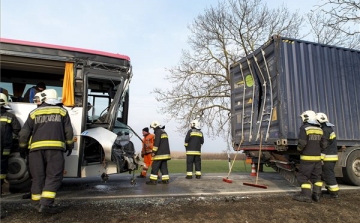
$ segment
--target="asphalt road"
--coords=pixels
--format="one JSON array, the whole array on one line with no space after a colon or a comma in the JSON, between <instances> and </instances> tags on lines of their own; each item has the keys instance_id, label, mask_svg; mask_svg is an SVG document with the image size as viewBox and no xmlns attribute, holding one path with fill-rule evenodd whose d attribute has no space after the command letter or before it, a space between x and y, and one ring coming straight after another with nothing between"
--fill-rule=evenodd
<instances>
[{"instance_id":1,"label":"asphalt road","mask_svg":"<svg viewBox=\"0 0 360 223\"><path fill-rule=\"evenodd\" d=\"M145 182L149 179L136 178L136 183L131 185L132 174L127 173L112 175L106 182L102 181L100 177L78 178L72 179L64 179L62 186L57 194L57 200L86 200L110 198L140 198L163 197L214 196L229 195L233 196L257 194L281 193L298 192L300 188L291 184L282 177L279 173L271 172L272 173L261 172L258 177L245 173L234 173L229 176L232 183L222 181L228 174L203 174L202 179L185 179L185 174L170 174L170 183L167 185L157 184L159 185L146 185ZM1 197L1 202L17 202L21 198L22 194L6 194ZM352 186L339 184L340 190L360 189L360 186Z\"/></svg>"}]
</instances>

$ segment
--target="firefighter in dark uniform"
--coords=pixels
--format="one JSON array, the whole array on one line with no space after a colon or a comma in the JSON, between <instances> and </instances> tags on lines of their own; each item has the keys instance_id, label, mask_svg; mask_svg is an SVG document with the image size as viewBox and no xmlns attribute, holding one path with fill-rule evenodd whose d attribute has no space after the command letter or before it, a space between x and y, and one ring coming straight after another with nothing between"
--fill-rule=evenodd
<instances>
[{"instance_id":1,"label":"firefighter in dark uniform","mask_svg":"<svg viewBox=\"0 0 360 223\"><path fill-rule=\"evenodd\" d=\"M21 129L21 126L18 120L15 115L7 111L12 109L8 106L8 101L7 97L4 93L0 93L0 97L1 115L0 119L1 129L1 154L0 152L1 160L1 173L0 177L1 181L1 194L2 192L2 186L6 178L8 167L8 161L11 150L13 144L13 140L14 136L17 137Z\"/></svg>"},{"instance_id":2,"label":"firefighter in dark uniform","mask_svg":"<svg viewBox=\"0 0 360 223\"><path fill-rule=\"evenodd\" d=\"M193 169L194 164L195 166L195 175L197 179L201 179L201 148L204 142L203 134L200 129L200 124L198 120L193 120L191 123L191 128L187 133L185 139L185 143L184 145L186 149L186 167L187 165L186 172L186 179L192 179Z\"/></svg>"},{"instance_id":3,"label":"firefighter in dark uniform","mask_svg":"<svg viewBox=\"0 0 360 223\"><path fill-rule=\"evenodd\" d=\"M42 91L40 99L43 103L35 109L31 111L23 127L20 132L20 136L19 143L22 150L29 149L29 165L32 178L31 196L32 202L30 206L43 213L56 213L60 210L53 206L57 191L60 188L63 177L64 166L65 162L63 153L66 152L68 157L70 155L74 146L73 137L73 131L69 115L66 109L62 107L61 103L57 99L57 93L53 88Z\"/></svg>"},{"instance_id":4,"label":"firefighter in dark uniform","mask_svg":"<svg viewBox=\"0 0 360 223\"><path fill-rule=\"evenodd\" d=\"M0 175L1 183L1 195L3 192L2 187L5 181L8 171L8 163L9 157L13 143L13 138L18 136L19 132L20 132L21 126L16 116L8 111L8 110L12 109L8 105L8 98L6 94L0 92L0 114L1 136L0 140L1 142L1 153L0 151L1 165ZM1 205L1 220L6 216L6 211L3 209L5 205Z\"/></svg>"},{"instance_id":5,"label":"firefighter in dark uniform","mask_svg":"<svg viewBox=\"0 0 360 223\"><path fill-rule=\"evenodd\" d=\"M321 189L323 184L321 180L322 167L321 160L321 152L324 145L323 131L320 127L320 124L316 120L316 112L309 110L302 113L301 116L303 124L300 128L298 139L298 144L297 148L300 153L300 163L299 170L297 174L297 180L301 187L301 194L295 195L293 199L298 201L305 202L319 201L321 194Z\"/></svg>"},{"instance_id":6,"label":"firefighter in dark uniform","mask_svg":"<svg viewBox=\"0 0 360 223\"><path fill-rule=\"evenodd\" d=\"M331 198L338 198L339 187L337 183L334 170L336 163L338 159L338 153L336 135L332 128L334 125L330 123L326 114L322 113L316 113L316 117L319 123L320 122L322 130L323 130L324 136L327 141L327 147L323 149L322 154L322 159L323 163L322 170L322 179L325 183L325 188L327 189L324 194L329 194Z\"/></svg>"},{"instance_id":7,"label":"firefighter in dark uniform","mask_svg":"<svg viewBox=\"0 0 360 223\"><path fill-rule=\"evenodd\" d=\"M152 160L153 160L151 173L150 178L151 179L145 183L148 185L155 185L157 184L158 174L159 169L162 175L161 178L160 184L169 184L169 174L168 170L167 161L171 159L169 143L168 136L164 129L166 127L161 127L158 121L154 121L150 124L150 128L154 128L154 143L152 151Z\"/></svg>"}]
</instances>

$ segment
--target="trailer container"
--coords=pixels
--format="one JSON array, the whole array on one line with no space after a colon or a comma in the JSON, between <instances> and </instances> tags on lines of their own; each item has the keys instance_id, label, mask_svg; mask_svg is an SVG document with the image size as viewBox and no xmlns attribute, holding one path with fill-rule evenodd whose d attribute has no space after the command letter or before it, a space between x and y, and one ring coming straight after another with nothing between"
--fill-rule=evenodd
<instances>
[{"instance_id":1,"label":"trailer container","mask_svg":"<svg viewBox=\"0 0 360 223\"><path fill-rule=\"evenodd\" d=\"M261 163L271 166L285 176L291 182L295 183L295 177L299 160L299 154L296 149L299 129L302 124L300 115L303 111L310 110L327 114L329 121L335 125L334 130L336 134L339 152L339 159L336 166L336 177L342 177L347 184L360 185L360 51L334 46L277 36L273 36L270 40L251 54L230 66L231 82L231 129L234 148L241 149L251 158L257 159L261 144Z\"/></svg>"}]
</instances>

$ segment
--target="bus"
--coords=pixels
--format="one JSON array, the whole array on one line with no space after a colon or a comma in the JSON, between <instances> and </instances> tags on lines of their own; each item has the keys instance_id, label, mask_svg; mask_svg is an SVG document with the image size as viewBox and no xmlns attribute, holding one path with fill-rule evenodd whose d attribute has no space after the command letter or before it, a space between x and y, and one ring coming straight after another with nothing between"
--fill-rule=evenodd
<instances>
[{"instance_id":1,"label":"bus","mask_svg":"<svg viewBox=\"0 0 360 223\"><path fill-rule=\"evenodd\" d=\"M94 176L101 176L104 181L110 174L127 172L132 173L137 170L141 162L130 139L134 135L141 139L128 125L129 97L129 86L133 73L130 58L125 55L85 49L10 39L1 38L0 52L1 56L1 81L0 86L9 97L9 105L22 126L31 111L36 108L36 104L22 100L27 89L41 82L46 83L46 89L55 89L63 105L69 112L74 132L74 138L75 146L71 155L65 158L64 178L76 178ZM10 192L19 192L28 190L31 184L31 180L26 167L26 160L20 157L18 143L15 139L9 160L9 168L7 176ZM133 177L131 182L135 182Z\"/></svg>"}]
</instances>

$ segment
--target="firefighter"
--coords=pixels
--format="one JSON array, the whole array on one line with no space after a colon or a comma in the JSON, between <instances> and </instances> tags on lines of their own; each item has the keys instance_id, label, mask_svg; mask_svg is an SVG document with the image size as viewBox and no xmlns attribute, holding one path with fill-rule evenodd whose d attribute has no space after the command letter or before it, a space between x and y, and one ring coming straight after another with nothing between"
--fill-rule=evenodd
<instances>
[{"instance_id":1,"label":"firefighter","mask_svg":"<svg viewBox=\"0 0 360 223\"><path fill-rule=\"evenodd\" d=\"M297 174L297 180L301 187L301 193L293 197L293 199L298 201L305 202L319 201L321 194L321 189L323 184L321 180L322 165L321 164L321 152L324 144L323 131L320 127L320 124L316 120L316 112L309 110L302 113L300 117L302 118L303 124L300 128L298 140L298 144L297 149L300 153L300 163L299 170Z\"/></svg>"},{"instance_id":2,"label":"firefighter","mask_svg":"<svg viewBox=\"0 0 360 223\"><path fill-rule=\"evenodd\" d=\"M148 185L155 185L157 184L158 174L159 169L162 175L161 178L160 184L169 184L169 174L168 170L167 161L171 159L170 152L169 142L167 133L165 131L165 126L161 127L160 123L158 121L154 121L150 124L150 128L154 128L154 145L152 151L152 160L153 160L151 173L150 178L151 179L145 183Z\"/></svg>"},{"instance_id":3,"label":"firefighter","mask_svg":"<svg viewBox=\"0 0 360 223\"><path fill-rule=\"evenodd\" d=\"M30 113L20 132L19 143L21 150L29 149L29 166L32 177L31 196L32 202L30 206L37 209L40 213L57 213L59 210L53 205L57 191L61 185L63 177L64 165L64 151L69 157L74 146L73 137L73 131L69 115L66 109L62 107L61 103L57 99L57 92L53 89L47 89L40 94L42 104L32 111ZM32 140L29 142L30 136Z\"/></svg>"},{"instance_id":4,"label":"firefighter","mask_svg":"<svg viewBox=\"0 0 360 223\"><path fill-rule=\"evenodd\" d=\"M200 129L200 124L198 120L195 120L191 121L191 128L187 133L185 139L185 144L184 144L186 151L186 162L187 168L186 179L192 179L193 171L193 167L195 164L195 173L196 179L200 179L201 177L201 146L203 145L204 141L203 134Z\"/></svg>"},{"instance_id":5,"label":"firefighter","mask_svg":"<svg viewBox=\"0 0 360 223\"><path fill-rule=\"evenodd\" d=\"M144 137L142 143L142 148L141 155L144 160L144 163L141 174L137 177L140 178L146 178L147 173L148 169L152 164L152 151L154 143L154 135L150 133L149 134L149 129L150 128L146 127L144 129L143 127L142 133Z\"/></svg>"},{"instance_id":6,"label":"firefighter","mask_svg":"<svg viewBox=\"0 0 360 223\"><path fill-rule=\"evenodd\" d=\"M329 194L331 198L338 198L339 187L336 180L334 169L336 163L338 159L338 155L336 135L332 128L334 125L330 123L326 114L322 113L316 113L316 117L319 123L320 122L322 130L323 130L324 136L327 141L327 146L322 152L322 159L323 163L322 168L322 179L325 183L325 188L327 189L324 194Z\"/></svg>"},{"instance_id":7,"label":"firefighter","mask_svg":"<svg viewBox=\"0 0 360 223\"><path fill-rule=\"evenodd\" d=\"M1 173L0 177L1 181L1 195L2 193L2 187L6 178L7 173L8 169L8 161L11 150L13 143L13 137L17 138L20 131L21 130L21 126L18 120L15 115L9 112L8 110L12 110L11 109L8 104L8 100L7 96L3 93L0 93L0 106L1 112L0 110L1 118L0 116L1 130L1 154L0 152L1 160Z\"/></svg>"},{"instance_id":8,"label":"firefighter","mask_svg":"<svg viewBox=\"0 0 360 223\"><path fill-rule=\"evenodd\" d=\"M36 93L33 99L34 104L37 104L35 105L39 106L44 102L41 100L45 99L41 96L42 92L37 92L39 93ZM26 157L26 163L28 171L30 173L29 167L29 161L28 154L28 150L24 151L24 150L21 151L26 154L22 154L22 157ZM31 191L28 192L23 195L22 194L22 199L31 199ZM32 178L31 175L31 174L29 174L31 176L28 177Z\"/></svg>"}]
</instances>

